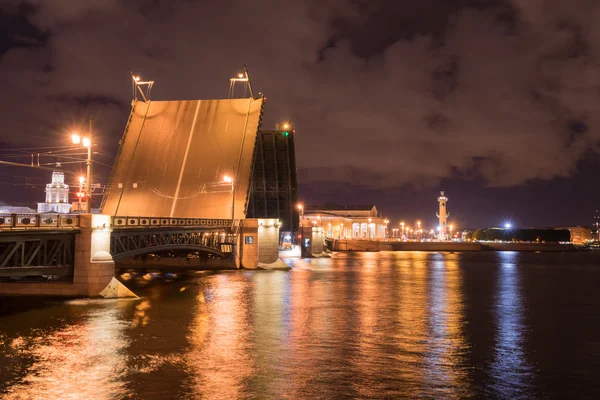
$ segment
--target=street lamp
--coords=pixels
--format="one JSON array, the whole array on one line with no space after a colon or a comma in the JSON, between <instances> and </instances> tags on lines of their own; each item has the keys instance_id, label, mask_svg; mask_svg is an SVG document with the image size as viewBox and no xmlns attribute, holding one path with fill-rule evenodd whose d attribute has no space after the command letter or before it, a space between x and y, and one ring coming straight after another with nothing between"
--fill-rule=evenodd
<instances>
[{"instance_id":1,"label":"street lamp","mask_svg":"<svg viewBox=\"0 0 600 400\"><path fill-rule=\"evenodd\" d=\"M81 176L79 178L79 191L77 194L79 206L78 208L78 212L81 213L82 209L82 205L83 189L83 184L85 181L85 177Z\"/></svg>"},{"instance_id":2,"label":"street lamp","mask_svg":"<svg viewBox=\"0 0 600 400\"><path fill-rule=\"evenodd\" d=\"M231 184L232 202L231 209L231 215L232 223L234 222L235 218L234 212L235 202L235 200L234 179L231 177L227 175L226 174L223 178L223 182L229 184Z\"/></svg>"},{"instance_id":3,"label":"street lamp","mask_svg":"<svg viewBox=\"0 0 600 400\"><path fill-rule=\"evenodd\" d=\"M452 226L454 225L449 225L450 236L450 240L452 240L452 232L454 227Z\"/></svg>"},{"instance_id":4,"label":"street lamp","mask_svg":"<svg viewBox=\"0 0 600 400\"><path fill-rule=\"evenodd\" d=\"M404 227L405 223L402 221L401 223L400 221L401 229L402 227L401 233L401 237L404 236Z\"/></svg>"},{"instance_id":5,"label":"street lamp","mask_svg":"<svg viewBox=\"0 0 600 400\"><path fill-rule=\"evenodd\" d=\"M87 148L87 158L86 162L87 170L86 190L87 194L86 203L86 213L90 214L91 210L92 172L92 153L91 149L92 145L92 118L89 121L89 129L88 136L82 137L77 133L73 133L71 136L72 142L75 144L82 144L82 146Z\"/></svg>"},{"instance_id":6,"label":"street lamp","mask_svg":"<svg viewBox=\"0 0 600 400\"><path fill-rule=\"evenodd\" d=\"M300 218L299 224L301 228L302 226L303 216L303 212L304 208L302 204L300 203L296 205L299 211L299 220Z\"/></svg>"}]
</instances>

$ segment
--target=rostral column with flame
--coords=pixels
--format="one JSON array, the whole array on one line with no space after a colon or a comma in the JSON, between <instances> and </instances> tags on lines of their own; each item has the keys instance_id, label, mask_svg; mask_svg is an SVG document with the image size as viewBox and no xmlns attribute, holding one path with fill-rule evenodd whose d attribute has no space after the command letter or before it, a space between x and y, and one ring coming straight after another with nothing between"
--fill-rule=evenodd
<instances>
[{"instance_id":1,"label":"rostral column with flame","mask_svg":"<svg viewBox=\"0 0 600 400\"><path fill-rule=\"evenodd\" d=\"M446 202L447 204L448 199L445 195L445 191L441 191L438 199L439 205L439 212L435 214L439 219L439 233L438 238L442 240L447 240L448 237L447 232L447 218L451 215L447 211Z\"/></svg>"}]
</instances>

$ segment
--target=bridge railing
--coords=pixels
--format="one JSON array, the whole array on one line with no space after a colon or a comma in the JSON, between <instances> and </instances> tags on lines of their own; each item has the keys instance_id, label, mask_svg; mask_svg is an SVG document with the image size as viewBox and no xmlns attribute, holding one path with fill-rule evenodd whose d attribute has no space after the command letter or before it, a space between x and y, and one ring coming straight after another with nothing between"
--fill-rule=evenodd
<instances>
[{"instance_id":1,"label":"bridge railing","mask_svg":"<svg viewBox=\"0 0 600 400\"><path fill-rule=\"evenodd\" d=\"M232 224L232 219L214 219L192 218L151 217L135 216L113 216L111 220L111 226L114 228L195 228L224 228L231 228Z\"/></svg>"},{"instance_id":2,"label":"bridge railing","mask_svg":"<svg viewBox=\"0 0 600 400\"><path fill-rule=\"evenodd\" d=\"M47 229L62 229L67 230L78 229L80 225L79 215L63 214L20 214L15 213L11 214L0 214L0 230L26 230L30 229L34 230Z\"/></svg>"}]
</instances>

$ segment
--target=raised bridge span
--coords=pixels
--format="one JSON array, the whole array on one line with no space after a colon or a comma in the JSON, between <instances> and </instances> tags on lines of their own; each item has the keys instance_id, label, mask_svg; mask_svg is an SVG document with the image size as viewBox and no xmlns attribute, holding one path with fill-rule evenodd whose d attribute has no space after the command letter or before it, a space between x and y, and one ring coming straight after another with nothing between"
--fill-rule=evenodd
<instances>
[{"instance_id":1,"label":"raised bridge span","mask_svg":"<svg viewBox=\"0 0 600 400\"><path fill-rule=\"evenodd\" d=\"M167 250L205 251L219 257L232 257L235 266L255 267L260 263L272 263L278 259L279 217L286 209L289 222L294 220L296 188L293 156L293 132L268 132L269 141L261 140L260 126L264 108L264 97L253 98L209 100L145 101L134 100L101 207L101 215L7 215L0 224L0 294L7 291L2 277L19 278L33 274L67 279L61 285L68 284L69 274L75 288L60 286L60 291L45 294L94 294L114 272L113 260ZM37 293L37 286L30 290L23 284L20 289L9 288L19 294ZM250 212L248 206L254 193L258 194ZM256 165L260 166L260 173L253 174ZM271 186L277 190L271 195Z\"/></svg>"},{"instance_id":2,"label":"raised bridge span","mask_svg":"<svg viewBox=\"0 0 600 400\"><path fill-rule=\"evenodd\" d=\"M262 115L264 100L260 99L243 99L134 102L102 206L102 213L113 216L122 215L137 215L152 217L229 219L238 220L246 217L253 153Z\"/></svg>"}]
</instances>

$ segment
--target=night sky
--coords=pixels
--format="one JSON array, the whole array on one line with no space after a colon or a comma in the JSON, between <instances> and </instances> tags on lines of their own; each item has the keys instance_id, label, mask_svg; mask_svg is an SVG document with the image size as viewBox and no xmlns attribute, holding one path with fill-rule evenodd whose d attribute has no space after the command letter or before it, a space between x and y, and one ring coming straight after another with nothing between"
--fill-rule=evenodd
<instances>
[{"instance_id":1,"label":"night sky","mask_svg":"<svg viewBox=\"0 0 600 400\"><path fill-rule=\"evenodd\" d=\"M0 1L0 65L1 87L0 160L30 162L28 158L13 157L17 148L68 145L68 132L85 127L88 116L95 119L98 150L97 180L106 182L130 108L131 86L130 70L156 82L151 95L154 100L227 98L229 80L247 63L255 90L267 95L265 129L273 128L277 121L291 120L297 133L297 159L300 199L307 204L331 201L349 204L373 203L393 221L422 219L426 225L434 224L439 190L445 190L449 198L448 209L460 227L497 226L509 219L517 226L591 225L599 205L598 171L600 167L600 112L600 3L596 0L191 0L50 0ZM49 181L49 172L0 166L0 200L15 205L31 205L44 199L43 184ZM64 164L69 170L83 169L84 164ZM56 158L42 157L43 164Z\"/></svg>"}]
</instances>

